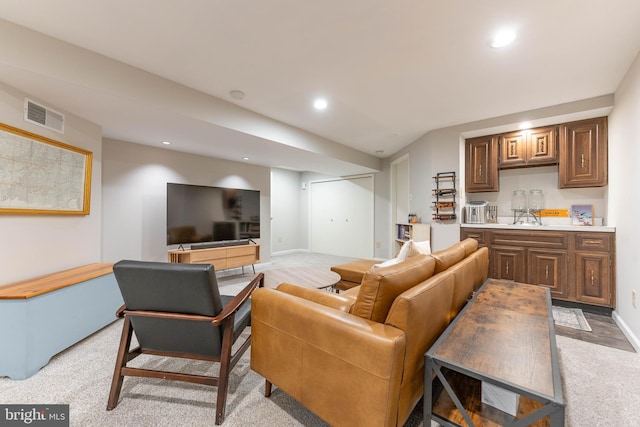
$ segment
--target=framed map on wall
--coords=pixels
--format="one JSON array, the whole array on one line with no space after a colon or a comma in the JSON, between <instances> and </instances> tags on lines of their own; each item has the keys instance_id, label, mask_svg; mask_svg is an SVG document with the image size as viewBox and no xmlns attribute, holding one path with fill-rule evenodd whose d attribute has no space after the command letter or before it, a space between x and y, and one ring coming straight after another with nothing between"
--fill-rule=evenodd
<instances>
[{"instance_id":1,"label":"framed map on wall","mask_svg":"<svg viewBox=\"0 0 640 427\"><path fill-rule=\"evenodd\" d=\"M86 215L90 214L90 200L92 152L75 147L0 123L0 214L7 213Z\"/></svg>"}]
</instances>

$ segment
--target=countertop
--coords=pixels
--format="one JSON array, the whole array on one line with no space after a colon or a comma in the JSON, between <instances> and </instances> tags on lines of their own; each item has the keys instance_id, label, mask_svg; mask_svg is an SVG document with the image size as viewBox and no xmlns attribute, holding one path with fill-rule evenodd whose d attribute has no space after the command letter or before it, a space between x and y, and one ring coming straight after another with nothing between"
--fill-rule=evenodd
<instances>
[{"instance_id":1,"label":"countertop","mask_svg":"<svg viewBox=\"0 0 640 427\"><path fill-rule=\"evenodd\" d=\"M606 232L615 233L615 227L607 226L574 226L570 224L544 224L544 218L543 220L543 225L507 224L509 223L475 224L466 224L462 223L460 227L467 228L482 228L495 229L518 230L537 231L535 230L556 231L587 232Z\"/></svg>"}]
</instances>

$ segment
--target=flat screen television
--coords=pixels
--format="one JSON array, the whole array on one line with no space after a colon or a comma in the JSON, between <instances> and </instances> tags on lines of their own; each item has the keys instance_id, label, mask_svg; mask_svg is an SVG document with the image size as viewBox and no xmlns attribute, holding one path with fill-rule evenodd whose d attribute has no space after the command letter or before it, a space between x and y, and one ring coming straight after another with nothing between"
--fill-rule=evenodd
<instances>
[{"instance_id":1,"label":"flat screen television","mask_svg":"<svg viewBox=\"0 0 640 427\"><path fill-rule=\"evenodd\" d=\"M260 238L260 191L252 190L172 183L167 183L167 245L214 242L243 239L255 239Z\"/></svg>"}]
</instances>

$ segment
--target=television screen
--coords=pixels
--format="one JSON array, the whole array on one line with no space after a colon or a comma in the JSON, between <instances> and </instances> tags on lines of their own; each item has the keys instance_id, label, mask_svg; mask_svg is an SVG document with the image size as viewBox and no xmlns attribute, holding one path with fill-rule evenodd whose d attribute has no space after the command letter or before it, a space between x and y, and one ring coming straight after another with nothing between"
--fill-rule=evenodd
<instances>
[{"instance_id":1,"label":"television screen","mask_svg":"<svg viewBox=\"0 0 640 427\"><path fill-rule=\"evenodd\" d=\"M250 190L183 184L167 183L167 245L207 242L242 239L255 239L260 237L260 192L256 190Z\"/></svg>"}]
</instances>

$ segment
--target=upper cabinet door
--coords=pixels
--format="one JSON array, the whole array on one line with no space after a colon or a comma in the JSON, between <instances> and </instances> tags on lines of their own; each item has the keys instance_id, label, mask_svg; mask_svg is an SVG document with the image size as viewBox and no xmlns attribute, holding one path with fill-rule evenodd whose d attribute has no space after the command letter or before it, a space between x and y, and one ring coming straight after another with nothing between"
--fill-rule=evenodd
<instances>
[{"instance_id":1,"label":"upper cabinet door","mask_svg":"<svg viewBox=\"0 0 640 427\"><path fill-rule=\"evenodd\" d=\"M556 165L558 161L557 150L557 138L558 128L555 126L547 127L502 134L500 137L500 149L499 168L510 168L530 166Z\"/></svg>"},{"instance_id":2,"label":"upper cabinet door","mask_svg":"<svg viewBox=\"0 0 640 427\"><path fill-rule=\"evenodd\" d=\"M527 155L526 159L527 165L552 165L558 162L556 137L558 132L558 128L554 126L552 127L538 128L530 130L527 134Z\"/></svg>"},{"instance_id":3,"label":"upper cabinet door","mask_svg":"<svg viewBox=\"0 0 640 427\"><path fill-rule=\"evenodd\" d=\"M499 191L498 169L498 144L497 137L493 135L467 139L465 145L465 174L466 192L495 192Z\"/></svg>"},{"instance_id":4,"label":"upper cabinet door","mask_svg":"<svg viewBox=\"0 0 640 427\"><path fill-rule=\"evenodd\" d=\"M521 131L501 135L499 143L500 147L499 168L517 167L526 165L527 149L527 144L525 132Z\"/></svg>"},{"instance_id":5,"label":"upper cabinet door","mask_svg":"<svg viewBox=\"0 0 640 427\"><path fill-rule=\"evenodd\" d=\"M585 120L564 124L561 131L559 173L559 188L601 187L607 185L608 181L607 158L607 117L598 118Z\"/></svg>"}]
</instances>

